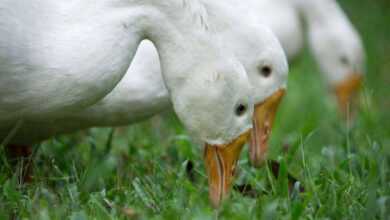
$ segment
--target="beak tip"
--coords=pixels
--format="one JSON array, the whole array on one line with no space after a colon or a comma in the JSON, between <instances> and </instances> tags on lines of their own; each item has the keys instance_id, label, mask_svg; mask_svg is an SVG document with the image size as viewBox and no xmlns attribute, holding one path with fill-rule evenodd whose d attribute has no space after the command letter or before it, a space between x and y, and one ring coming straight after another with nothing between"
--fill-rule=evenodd
<instances>
[{"instance_id":1,"label":"beak tip","mask_svg":"<svg viewBox=\"0 0 390 220\"><path fill-rule=\"evenodd\" d=\"M213 208L215 209L219 208L219 207L221 203L220 199L218 198L214 198L210 197L210 201Z\"/></svg>"},{"instance_id":2,"label":"beak tip","mask_svg":"<svg viewBox=\"0 0 390 220\"><path fill-rule=\"evenodd\" d=\"M204 156L208 178L209 186L209 199L211 204L214 208L218 208L225 198L229 197L228 196L231 185L234 179L235 168L241 152L243 146L248 139L250 135L250 129L248 131L242 134L230 143L221 147L212 145L206 144L205 149Z\"/></svg>"}]
</instances>

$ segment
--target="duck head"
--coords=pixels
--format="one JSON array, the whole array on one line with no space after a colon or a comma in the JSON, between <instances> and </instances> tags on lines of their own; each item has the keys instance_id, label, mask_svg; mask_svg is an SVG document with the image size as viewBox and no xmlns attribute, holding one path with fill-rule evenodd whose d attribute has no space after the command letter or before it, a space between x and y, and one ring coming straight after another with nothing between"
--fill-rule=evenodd
<instances>
[{"instance_id":1,"label":"duck head","mask_svg":"<svg viewBox=\"0 0 390 220\"><path fill-rule=\"evenodd\" d=\"M237 57L243 64L248 76L250 82L254 89L252 93L255 105L252 120L253 127L251 137L249 143L249 157L252 165L257 166L261 166L265 160L268 147L268 141L279 104L284 96L287 85L288 71L288 65L287 58L283 50L281 45L272 31L264 25L258 24L249 24L242 19L239 19L234 27L238 27L229 29L225 35L226 40L223 42L230 42L226 46L231 48Z\"/></svg>"},{"instance_id":2,"label":"duck head","mask_svg":"<svg viewBox=\"0 0 390 220\"><path fill-rule=\"evenodd\" d=\"M346 117L351 112L355 112L358 91L360 90L365 63L365 56L362 42L358 34L350 22L349 22L344 14L333 15L331 14L329 19L325 22L316 22L310 25L309 32L310 47L315 56L316 60L329 83L332 91L335 94L340 112Z\"/></svg>"},{"instance_id":3,"label":"duck head","mask_svg":"<svg viewBox=\"0 0 390 220\"><path fill-rule=\"evenodd\" d=\"M174 109L180 119L193 136L199 139L204 143L204 158L209 180L209 198L216 208L227 195L234 177L234 172L236 164L243 146L249 138L252 126L251 121L253 110L252 88L250 84L243 66L236 59L225 59L220 61L214 60L210 57L207 64L197 63L191 69L185 80L167 86L169 89Z\"/></svg>"},{"instance_id":4,"label":"duck head","mask_svg":"<svg viewBox=\"0 0 390 220\"><path fill-rule=\"evenodd\" d=\"M281 45L274 34L265 26L258 25L252 28L256 31L251 36L253 43L257 43L257 47L253 46L246 49L251 52L252 56L246 56L246 60L245 65L249 79L253 87L255 88L253 93L255 106L252 120L253 126L251 138L249 145L249 153L251 164L257 167L263 165L266 158L268 146L268 142L278 107L286 91L288 74L288 65L287 58L283 50ZM243 54L238 57L244 59ZM250 40L245 42L249 44Z\"/></svg>"},{"instance_id":5,"label":"duck head","mask_svg":"<svg viewBox=\"0 0 390 220\"><path fill-rule=\"evenodd\" d=\"M260 23L261 21L257 15L258 11L253 10L253 3L241 4L236 0L227 0L223 2L215 1L208 1L204 0L205 4L213 13L209 15L209 19L222 39L223 47L232 51L237 58L243 65L253 88L252 94L255 106L252 119L253 128L251 132L251 137L249 142L251 163L256 166L260 166L266 157L267 147L268 140L271 134L272 125L280 102L285 92L287 82L288 70L288 65L286 56L277 38L271 30Z\"/></svg>"}]
</instances>

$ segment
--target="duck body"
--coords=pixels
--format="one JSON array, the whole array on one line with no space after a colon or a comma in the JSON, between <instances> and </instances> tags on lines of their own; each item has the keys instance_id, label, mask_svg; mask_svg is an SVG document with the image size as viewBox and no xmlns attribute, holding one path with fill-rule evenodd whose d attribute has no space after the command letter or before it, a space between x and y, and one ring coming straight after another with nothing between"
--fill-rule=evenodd
<instances>
[{"instance_id":1,"label":"duck body","mask_svg":"<svg viewBox=\"0 0 390 220\"><path fill-rule=\"evenodd\" d=\"M25 2L18 1L2 1L0 17L0 63L1 67L0 82L0 123L10 123L21 118L25 120L40 119L46 120L68 112L80 110L94 103L110 91L117 83L125 73L135 52L132 48L136 48L141 39L132 38L128 35L136 36L129 27L134 26L134 19L129 18L132 13L123 13L113 5L109 5L106 0L92 5L90 1L79 1L55 2L46 0Z\"/></svg>"},{"instance_id":2,"label":"duck body","mask_svg":"<svg viewBox=\"0 0 390 220\"><path fill-rule=\"evenodd\" d=\"M115 88L111 92L98 102L82 110L76 111L70 111L50 120L42 120L24 121L12 139L12 144L26 145L44 140L54 135L73 132L79 130L94 127L123 126L132 123L140 121L156 114L168 108L172 107L169 95L162 78L160 64L157 50L152 42L148 40L145 40L140 43L137 54L131 62L131 66L125 75ZM10 128L0 127L0 133L3 138L10 132Z\"/></svg>"},{"instance_id":3,"label":"duck body","mask_svg":"<svg viewBox=\"0 0 390 220\"><path fill-rule=\"evenodd\" d=\"M81 110L68 111L51 120L38 120L25 122L15 137L15 142L28 143L40 141L56 134L66 133L91 127L112 126L123 126L154 115L171 106L169 98L169 93L164 83L161 73L159 55L156 47L151 41L145 40L140 43L136 54L127 72L115 88L106 96L96 103ZM285 56L279 43L269 29L262 25L249 26L245 25L246 21L230 15L235 9L236 0L231 0L222 5L203 2L213 14L208 17L210 21L209 28L219 34L222 42L227 42L225 47L237 55L248 72L248 76L255 87L254 98L256 103L264 102L267 98L280 89L285 89L286 85L288 68ZM262 64L273 65L275 74L268 78L262 77L257 68ZM249 34L257 36L248 39ZM244 7L239 10L248 9ZM251 17L246 15L246 19ZM240 42L246 40L248 42Z\"/></svg>"}]
</instances>

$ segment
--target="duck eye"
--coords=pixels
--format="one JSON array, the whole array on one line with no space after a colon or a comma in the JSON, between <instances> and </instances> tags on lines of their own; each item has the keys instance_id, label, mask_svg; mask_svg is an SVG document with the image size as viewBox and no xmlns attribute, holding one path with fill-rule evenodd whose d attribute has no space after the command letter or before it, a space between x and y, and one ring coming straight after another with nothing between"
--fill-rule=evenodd
<instances>
[{"instance_id":1,"label":"duck eye","mask_svg":"<svg viewBox=\"0 0 390 220\"><path fill-rule=\"evenodd\" d=\"M342 56L341 58L340 56L340 62L345 65L348 65L349 63L348 58L346 56Z\"/></svg>"},{"instance_id":2,"label":"duck eye","mask_svg":"<svg viewBox=\"0 0 390 220\"><path fill-rule=\"evenodd\" d=\"M241 116L244 115L247 110L247 109L246 105L242 104L238 104L235 110L235 112L237 116Z\"/></svg>"},{"instance_id":3,"label":"duck eye","mask_svg":"<svg viewBox=\"0 0 390 220\"><path fill-rule=\"evenodd\" d=\"M261 75L265 77L269 77L272 73L272 68L270 66L266 65L267 66L262 66L260 69L260 71Z\"/></svg>"}]
</instances>

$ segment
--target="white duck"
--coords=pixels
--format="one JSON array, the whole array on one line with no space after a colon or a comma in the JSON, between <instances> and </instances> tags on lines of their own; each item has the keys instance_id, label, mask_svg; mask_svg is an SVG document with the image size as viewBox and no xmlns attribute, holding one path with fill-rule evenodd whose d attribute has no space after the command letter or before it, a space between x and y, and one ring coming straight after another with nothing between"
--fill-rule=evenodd
<instances>
[{"instance_id":1,"label":"white duck","mask_svg":"<svg viewBox=\"0 0 390 220\"><path fill-rule=\"evenodd\" d=\"M221 42L228 42L224 47L232 51L243 65L255 90L253 95L256 106L253 121L254 128L250 145L251 160L254 165L261 165L265 158L267 149L267 141L269 137L276 111L286 89L288 68L286 57L280 44L273 33L264 25L253 23L253 16L249 7L236 7L236 0L226 0L222 3L202 0L206 10L212 12L208 15L209 23L209 28L217 32L221 38ZM94 106L80 113L73 114L74 120L64 119L63 122L85 121L85 127L98 126L111 126L124 125L156 113L167 107L168 102L165 96L166 92L162 82L159 78L150 79L145 77L160 72L159 66L158 55L151 43L146 41L139 49L136 57L124 79L112 93ZM138 94L136 99L124 95L129 93ZM139 109L130 110L127 106L138 105ZM144 82L148 82L148 91L143 91L145 86ZM152 74L138 74L148 72ZM68 130L73 131L74 127Z\"/></svg>"},{"instance_id":2,"label":"white duck","mask_svg":"<svg viewBox=\"0 0 390 220\"><path fill-rule=\"evenodd\" d=\"M307 25L308 37L310 49L319 65L322 72L331 88L335 92L338 102L339 108L346 116L348 106L359 90L364 70L364 49L359 35L343 11L339 6L335 0L261 0L246 0L258 11L259 21L264 22L272 29L277 36L291 61L303 47L303 32L300 15Z\"/></svg>"},{"instance_id":3,"label":"white duck","mask_svg":"<svg viewBox=\"0 0 390 220\"><path fill-rule=\"evenodd\" d=\"M199 1L175 0L162 1L156 0L106 0L60 1L42 0L38 1L6 0L0 2L0 121L1 139L4 139L15 124L20 125L32 123L48 122L72 112L80 111L93 104L112 90L126 72L140 42L148 37L155 45L160 55L163 80L169 93L170 100L179 118L190 131L211 149L210 154L215 157L226 157L218 154L218 149L228 149L237 155L249 135L254 104L251 100L251 87L243 67L228 51L224 50L208 28L207 13ZM218 164L207 164L211 167L218 167ZM206 163L216 163L214 159Z\"/></svg>"},{"instance_id":4,"label":"white duck","mask_svg":"<svg viewBox=\"0 0 390 220\"><path fill-rule=\"evenodd\" d=\"M225 47L233 51L244 65L252 84L255 88L254 95L257 104L256 115L253 120L255 126L251 147L251 159L257 165L264 159L267 146L267 141L276 109L285 91L288 70L287 61L282 49L275 36L264 26L251 23L250 16L233 16L237 10L234 5L234 1L222 3L203 1L206 12L213 12L208 14L208 28L215 31L220 35L222 42L228 42ZM68 132L94 126L112 126L125 125L155 114L168 107L170 103L168 93L162 80L159 60L157 51L150 41L142 41L127 73L114 90L102 100L94 105L82 111L69 114L65 117L43 124L25 123L14 139L24 142L33 140L42 140L54 134ZM230 176L222 176L218 174L217 170L224 170L220 173L231 174L230 170L234 168L234 164L239 154L240 148L219 149L218 155L227 155L217 160L218 166L209 166L211 186L218 186L218 188L211 188L210 192L213 203L217 205L228 190L231 180ZM216 160L212 153L215 149L207 147L206 160ZM26 136L30 140L23 140ZM210 162L206 164L217 164ZM245 14L249 14L247 9Z\"/></svg>"}]
</instances>

